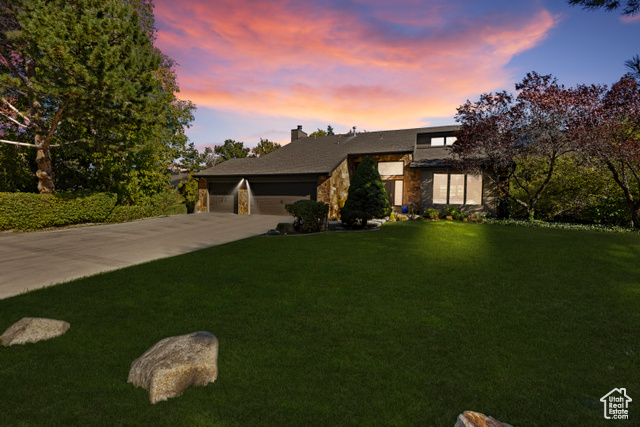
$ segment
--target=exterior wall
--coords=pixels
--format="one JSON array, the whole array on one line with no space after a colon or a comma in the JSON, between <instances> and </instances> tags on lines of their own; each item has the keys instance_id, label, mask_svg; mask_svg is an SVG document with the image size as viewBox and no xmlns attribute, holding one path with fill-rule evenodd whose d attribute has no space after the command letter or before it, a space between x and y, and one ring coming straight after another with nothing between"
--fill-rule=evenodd
<instances>
[{"instance_id":1,"label":"exterior wall","mask_svg":"<svg viewBox=\"0 0 640 427\"><path fill-rule=\"evenodd\" d=\"M406 154L395 154L369 155L376 163L383 162L402 161L404 165L403 170L403 175L391 176L387 176L383 177L383 181L390 180L403 180L403 201L402 206L414 207L419 210L421 207L421 177L420 170L412 170L409 166L413 159L413 154L408 153ZM355 172L356 166L367 156L363 155L359 156L354 156L349 158L349 169L351 173Z\"/></svg>"},{"instance_id":2,"label":"exterior wall","mask_svg":"<svg viewBox=\"0 0 640 427\"><path fill-rule=\"evenodd\" d=\"M207 182L207 178L198 178L198 200L195 207L195 212L208 212L208 197Z\"/></svg>"},{"instance_id":3,"label":"exterior wall","mask_svg":"<svg viewBox=\"0 0 640 427\"><path fill-rule=\"evenodd\" d=\"M452 204L452 206L458 206L460 210L475 213L479 213L495 215L496 213L498 192L497 185L487 176L483 174L482 187L482 205L456 205ZM451 173L446 169L437 169L433 170L421 170L421 183L420 192L421 206L424 210L432 208L436 209L443 210L446 204L433 204L433 173Z\"/></svg>"},{"instance_id":4,"label":"exterior wall","mask_svg":"<svg viewBox=\"0 0 640 427\"><path fill-rule=\"evenodd\" d=\"M320 177L321 184L318 187L318 201L322 201L329 204L329 219L334 220L339 219L339 212L340 208L344 203L348 194L348 190L350 183L350 177L348 161L345 159L333 172L330 177Z\"/></svg>"}]
</instances>

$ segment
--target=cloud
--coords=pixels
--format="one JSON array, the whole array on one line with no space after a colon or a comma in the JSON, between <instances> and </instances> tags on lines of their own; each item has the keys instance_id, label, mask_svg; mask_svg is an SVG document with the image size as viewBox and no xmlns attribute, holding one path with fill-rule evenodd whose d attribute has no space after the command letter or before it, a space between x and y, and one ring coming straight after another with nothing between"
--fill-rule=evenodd
<instances>
[{"instance_id":1,"label":"cloud","mask_svg":"<svg viewBox=\"0 0 640 427\"><path fill-rule=\"evenodd\" d=\"M631 24L635 23L640 22L640 14L635 14L637 15L624 15L620 17L620 21L626 24Z\"/></svg>"},{"instance_id":2,"label":"cloud","mask_svg":"<svg viewBox=\"0 0 640 427\"><path fill-rule=\"evenodd\" d=\"M539 44L559 20L545 9L520 11L517 15L505 13L495 6L477 5L475 1L457 2L455 7L448 2L426 2L414 0L335 0L300 1L274 0L232 0L177 2L157 0L155 12L159 27L158 46L180 64L178 71L182 97L209 108L243 114L288 116L302 119L321 118L327 122L349 122L373 129L420 126L424 117L449 117L455 114L455 108L469 96L476 96L482 91L505 87L513 77L505 67L512 57Z\"/></svg>"}]
</instances>

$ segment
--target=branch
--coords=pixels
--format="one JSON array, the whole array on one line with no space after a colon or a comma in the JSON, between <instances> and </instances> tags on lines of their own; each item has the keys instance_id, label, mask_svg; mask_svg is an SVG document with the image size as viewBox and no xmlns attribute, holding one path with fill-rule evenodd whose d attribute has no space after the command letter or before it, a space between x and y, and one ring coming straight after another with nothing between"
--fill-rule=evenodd
<instances>
[{"instance_id":1,"label":"branch","mask_svg":"<svg viewBox=\"0 0 640 427\"><path fill-rule=\"evenodd\" d=\"M2 111L0 111L0 114L4 115L6 118L12 121L19 126L24 128L27 129L28 127L28 126L21 123L16 120L7 114Z\"/></svg>"},{"instance_id":2,"label":"branch","mask_svg":"<svg viewBox=\"0 0 640 427\"><path fill-rule=\"evenodd\" d=\"M50 130L47 136L45 141L50 141L54 134L56 130L62 114L68 103L68 101L66 101L57 111L53 120L53 122Z\"/></svg>"},{"instance_id":3,"label":"branch","mask_svg":"<svg viewBox=\"0 0 640 427\"><path fill-rule=\"evenodd\" d=\"M23 146L34 147L38 148L39 146L35 144L18 142L5 140L0 139L0 142L16 145ZM59 144L50 145L50 147L59 147L63 145L76 143L82 141L83 141L83 139L79 139L74 141L66 142Z\"/></svg>"},{"instance_id":4,"label":"branch","mask_svg":"<svg viewBox=\"0 0 640 427\"><path fill-rule=\"evenodd\" d=\"M9 106L9 108L15 112L25 120L25 122L30 123L30 120L26 117L15 107L8 101L7 101L4 97L0 99Z\"/></svg>"}]
</instances>

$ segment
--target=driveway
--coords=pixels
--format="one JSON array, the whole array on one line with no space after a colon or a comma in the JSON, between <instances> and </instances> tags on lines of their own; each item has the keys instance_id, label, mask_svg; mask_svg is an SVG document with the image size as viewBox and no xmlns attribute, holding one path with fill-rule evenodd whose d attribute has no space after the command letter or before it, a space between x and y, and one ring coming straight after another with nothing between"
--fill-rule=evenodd
<instances>
[{"instance_id":1,"label":"driveway","mask_svg":"<svg viewBox=\"0 0 640 427\"><path fill-rule=\"evenodd\" d=\"M281 222L292 222L292 216L254 215L250 216L215 213L196 214L146 219L128 223L80 227L56 230L21 233L17 232L0 232L0 300L26 291L153 260L177 255L265 233Z\"/></svg>"}]
</instances>

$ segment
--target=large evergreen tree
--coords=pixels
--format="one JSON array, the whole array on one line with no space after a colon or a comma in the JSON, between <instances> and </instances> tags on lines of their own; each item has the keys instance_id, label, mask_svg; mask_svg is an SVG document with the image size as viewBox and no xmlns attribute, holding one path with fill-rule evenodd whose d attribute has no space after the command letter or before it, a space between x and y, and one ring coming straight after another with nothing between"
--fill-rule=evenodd
<instances>
[{"instance_id":1,"label":"large evergreen tree","mask_svg":"<svg viewBox=\"0 0 640 427\"><path fill-rule=\"evenodd\" d=\"M391 213L391 208L386 191L379 174L376 163L369 157L365 157L359 165L351 180L347 198L344 206L340 211L341 219L348 225L353 225L357 220L361 221L362 227L366 227L368 220L375 218L381 218L387 216Z\"/></svg>"},{"instance_id":2,"label":"large evergreen tree","mask_svg":"<svg viewBox=\"0 0 640 427\"><path fill-rule=\"evenodd\" d=\"M148 163L165 162L164 156L173 158L186 141L182 129L191 119L192 104L176 100L174 93L177 89L171 61L152 46L155 33L151 2L147 0L16 0L0 3L0 115L3 134L12 138L3 138L3 143L34 147L36 153L38 188L41 193L54 193L52 147L59 151L54 157L62 167L66 167L67 179L75 169L79 179L91 180L86 171L106 174L112 182L118 180L118 173L138 176ZM159 151L153 142L175 136L179 135Z\"/></svg>"}]
</instances>

